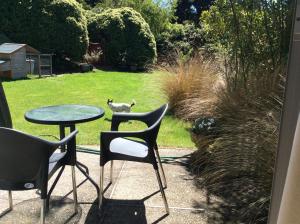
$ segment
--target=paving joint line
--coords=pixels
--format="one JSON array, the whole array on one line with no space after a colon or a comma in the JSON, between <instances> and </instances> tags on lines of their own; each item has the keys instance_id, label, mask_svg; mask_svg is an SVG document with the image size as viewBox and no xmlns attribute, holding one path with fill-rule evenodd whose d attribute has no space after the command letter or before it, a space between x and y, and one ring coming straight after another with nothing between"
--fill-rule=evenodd
<instances>
[{"instance_id":1,"label":"paving joint line","mask_svg":"<svg viewBox=\"0 0 300 224\"><path fill-rule=\"evenodd\" d=\"M118 184L120 178L123 172L126 162L125 160L118 175L112 190L110 195L109 198L110 199L111 199L113 195Z\"/></svg>"},{"instance_id":2,"label":"paving joint line","mask_svg":"<svg viewBox=\"0 0 300 224\"><path fill-rule=\"evenodd\" d=\"M138 207L153 208L162 208L162 209L166 207L163 206L148 205L144 205L136 204L135 205L123 203L119 203L118 206L134 207ZM176 210L180 210L199 211L204 212L207 210L204 208L199 208L183 207L169 206L170 209Z\"/></svg>"},{"instance_id":3,"label":"paving joint line","mask_svg":"<svg viewBox=\"0 0 300 224\"><path fill-rule=\"evenodd\" d=\"M199 208L183 207L177 207L169 206L170 209L179 210L187 210L196 211L200 211L205 212L205 209L203 208ZM145 205L145 206L145 207L154 208L166 208L163 206L147 205Z\"/></svg>"}]
</instances>

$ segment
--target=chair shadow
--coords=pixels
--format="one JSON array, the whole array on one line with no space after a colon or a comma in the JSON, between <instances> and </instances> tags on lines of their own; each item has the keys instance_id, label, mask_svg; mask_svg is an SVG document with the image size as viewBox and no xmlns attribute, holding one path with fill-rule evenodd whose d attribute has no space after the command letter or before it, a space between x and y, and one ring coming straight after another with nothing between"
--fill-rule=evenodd
<instances>
[{"instance_id":1,"label":"chair shadow","mask_svg":"<svg viewBox=\"0 0 300 224\"><path fill-rule=\"evenodd\" d=\"M78 206L78 212L76 213L74 212L73 207L74 201L68 198L57 196L53 196L50 201L50 205L49 209L46 214L46 223L52 224L56 223L67 224L73 223L74 224L79 223L82 216L82 210L81 206ZM33 198L31 199L25 200L18 203L14 204L14 210L6 210L0 214L0 223L39 223L40 219L40 198Z\"/></svg>"},{"instance_id":2,"label":"chair shadow","mask_svg":"<svg viewBox=\"0 0 300 224\"><path fill-rule=\"evenodd\" d=\"M142 224L147 224L146 209L144 201L157 194L161 191L156 191L151 194L140 200L131 200L109 199L105 199L101 212L99 212L98 205L98 200L94 201L87 215L86 219L85 224L109 224L120 224L118 223L127 224L131 224L135 223ZM164 214L152 223L156 224L160 222L166 218L169 214Z\"/></svg>"},{"instance_id":3,"label":"chair shadow","mask_svg":"<svg viewBox=\"0 0 300 224\"><path fill-rule=\"evenodd\" d=\"M96 200L91 207L87 215L86 219L85 224L108 223L112 224L127 223L129 224L134 223L144 224L147 223L145 212L145 207L143 201L137 200L124 200L106 199L104 202L103 207L101 212L99 212L98 205L98 201Z\"/></svg>"},{"instance_id":4,"label":"chair shadow","mask_svg":"<svg viewBox=\"0 0 300 224\"><path fill-rule=\"evenodd\" d=\"M105 117L107 118L104 118L105 121L110 122L112 121L112 119Z\"/></svg>"}]
</instances>

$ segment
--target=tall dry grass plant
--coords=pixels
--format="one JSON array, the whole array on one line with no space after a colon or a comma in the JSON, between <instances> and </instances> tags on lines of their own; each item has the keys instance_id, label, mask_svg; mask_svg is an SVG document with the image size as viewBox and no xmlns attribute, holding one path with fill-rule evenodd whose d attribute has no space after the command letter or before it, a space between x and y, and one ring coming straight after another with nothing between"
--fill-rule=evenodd
<instances>
[{"instance_id":1,"label":"tall dry grass plant","mask_svg":"<svg viewBox=\"0 0 300 224\"><path fill-rule=\"evenodd\" d=\"M199 55L186 61L180 59L174 64L163 67L163 70L168 74L163 77L163 90L168 100L170 106L170 110L175 116L185 120L192 120L197 118L201 115L206 115L210 114L214 107L214 103L217 98L216 95L217 90L222 80L218 72L218 68L214 65L213 61L205 59Z\"/></svg>"},{"instance_id":2,"label":"tall dry grass plant","mask_svg":"<svg viewBox=\"0 0 300 224\"><path fill-rule=\"evenodd\" d=\"M207 133L203 135L191 133L198 150L192 154L190 162L192 172L196 175L196 182L200 188L204 188L210 193L220 196L223 200L222 204L213 205L210 212L209 223L266 223L267 220L278 137L280 116L281 112L285 71L285 66L279 66L273 71L266 71L259 76L251 74L246 81L242 76L231 79L226 76L222 79L221 72L211 60L205 60L200 56L185 62L180 60L174 65L165 67L168 74L163 80L163 89L169 101L172 112L178 117L187 120L192 120L205 117L213 117L217 122L216 130L212 133Z\"/></svg>"},{"instance_id":3,"label":"tall dry grass plant","mask_svg":"<svg viewBox=\"0 0 300 224\"><path fill-rule=\"evenodd\" d=\"M266 223L267 221L275 159L278 140L278 130L282 105L282 99L283 91L282 87L283 81L284 68L279 68L275 73L265 74L258 79L253 76L247 83L247 91L244 87L231 88L232 83L227 81L226 87L219 91L213 115L218 121L218 136L193 136L198 149L193 155L191 159L191 167L198 177L198 184L213 193L222 196L227 206L219 207L217 213L223 213L225 218L235 223Z\"/></svg>"}]
</instances>

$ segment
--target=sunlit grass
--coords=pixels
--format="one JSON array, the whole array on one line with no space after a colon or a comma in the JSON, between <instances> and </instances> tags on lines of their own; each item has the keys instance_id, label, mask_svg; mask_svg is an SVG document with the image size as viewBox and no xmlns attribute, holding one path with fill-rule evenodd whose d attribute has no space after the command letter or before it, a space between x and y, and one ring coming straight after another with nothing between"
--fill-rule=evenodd
<instances>
[{"instance_id":1,"label":"sunlit grass","mask_svg":"<svg viewBox=\"0 0 300 224\"><path fill-rule=\"evenodd\" d=\"M162 73L158 72L150 73L140 73L110 72L98 70L96 72L81 74L71 74L53 77L39 79L33 78L27 80L23 80L8 82L4 82L4 86L6 93L12 116L14 128L36 135L49 134L58 136L58 126L39 125L27 122L24 118L24 113L28 110L43 106L65 104L76 104L93 105L103 107L105 111L105 116L99 120L77 125L79 132L77 140L77 144L88 145L99 144L99 132L105 130L110 130L110 122L104 119L106 118L110 119L112 114L106 103L107 99L111 98L118 102L131 102L133 98L137 103L133 108L133 112L144 112L149 111L158 107L166 101L159 89L160 84L157 80ZM189 125L181 121L170 116L167 116L162 125L158 140L159 145L173 147L194 147L187 129ZM121 126L121 130L137 130L142 129L146 126L138 122L131 122Z\"/></svg>"}]
</instances>

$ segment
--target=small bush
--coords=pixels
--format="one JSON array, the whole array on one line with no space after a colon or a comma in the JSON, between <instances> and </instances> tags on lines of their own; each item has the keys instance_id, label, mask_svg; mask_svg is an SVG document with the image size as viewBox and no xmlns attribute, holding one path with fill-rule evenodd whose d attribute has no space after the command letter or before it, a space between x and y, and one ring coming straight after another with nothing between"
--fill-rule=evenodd
<instances>
[{"instance_id":1,"label":"small bush","mask_svg":"<svg viewBox=\"0 0 300 224\"><path fill-rule=\"evenodd\" d=\"M143 69L149 64L155 63L156 57L156 44L155 39L148 25L139 13L130 8L126 8L112 9L108 9L101 13L91 17L88 26L90 41L101 43L103 51L103 56L106 64L119 67Z\"/></svg>"},{"instance_id":2,"label":"small bush","mask_svg":"<svg viewBox=\"0 0 300 224\"><path fill-rule=\"evenodd\" d=\"M163 78L163 90L168 100L170 107L170 111L177 117L187 120L194 120L200 116L205 116L210 114L210 112L213 108L214 102L216 99L216 89L218 88L217 84L222 80L218 74L218 70L209 60L205 60L203 57L198 55L198 56L192 58L185 62L181 60L177 60L177 64L175 65L166 66L164 69L168 72Z\"/></svg>"}]
</instances>

